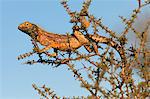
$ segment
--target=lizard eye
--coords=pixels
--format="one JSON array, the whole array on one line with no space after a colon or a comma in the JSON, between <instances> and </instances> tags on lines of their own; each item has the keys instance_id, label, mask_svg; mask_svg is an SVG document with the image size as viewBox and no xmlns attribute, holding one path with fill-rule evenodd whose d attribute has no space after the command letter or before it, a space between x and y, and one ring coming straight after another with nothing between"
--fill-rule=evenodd
<instances>
[{"instance_id":1,"label":"lizard eye","mask_svg":"<svg viewBox=\"0 0 150 99\"><path fill-rule=\"evenodd\" d=\"M25 24L28 26L28 23Z\"/></svg>"}]
</instances>

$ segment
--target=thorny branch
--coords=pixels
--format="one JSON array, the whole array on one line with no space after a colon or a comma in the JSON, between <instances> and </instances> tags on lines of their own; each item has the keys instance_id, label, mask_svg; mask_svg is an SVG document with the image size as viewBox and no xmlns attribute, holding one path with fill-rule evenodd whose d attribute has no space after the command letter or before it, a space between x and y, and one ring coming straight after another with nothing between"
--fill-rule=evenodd
<instances>
[{"instance_id":1,"label":"thorny branch","mask_svg":"<svg viewBox=\"0 0 150 99\"><path fill-rule=\"evenodd\" d=\"M71 19L70 22L74 24L74 26L79 26L79 31L81 31L87 35L88 33L89 24L91 24L93 29L93 34L100 35L98 32L102 29L105 33L109 33L110 37L118 43L121 47L120 49L122 53L123 59L119 59L116 55L115 51L110 45L105 44L110 47L105 47L101 46L88 38L92 44L88 47L93 48L92 43L96 44L96 47L100 48L101 47L103 48L101 54L92 52L87 54L82 52L76 51L69 51L69 57L66 56L67 52L62 54L62 52L58 53L57 57L49 58L49 52L39 53L34 52L34 51L20 55L17 60L23 59L32 55L36 53L39 57L39 59L25 62L25 64L31 64L31 65L36 63L47 64L55 65L54 67L61 66L63 64L67 66L71 71L76 79L81 82L81 87L83 87L90 92L90 96L74 97L63 97L63 99L74 98L80 99L79 98L83 99L90 98L88 99L110 98L145 98L150 97L149 94L150 78L149 68L150 64L150 51L146 47L146 42L149 40L146 40L146 36L149 32L149 23L145 29L142 33L136 30L133 26L137 18L137 16L141 11L141 9L150 3L150 2L143 3L139 0L138 0L139 6L138 8L134 10L132 15L131 13L131 19L127 19L120 15L120 17L125 25L125 28L120 37L108 27L104 25L101 19L98 19L91 15L88 10L92 0L86 0L83 4L82 8L80 12L72 12L69 7L66 0L61 2L61 3L67 12ZM55 94L52 90L44 85L42 87L38 87L33 83L33 88L37 91L40 96L48 99L52 98L57 99L61 98ZM133 46L133 45L128 48L125 46L128 42L126 35L129 33L130 29L135 33L140 42L139 47ZM133 75L138 75L142 80L136 84ZM74 62L83 62L80 67L84 68L78 68ZM33 47L39 47L34 40L32 40ZM87 77L82 76L82 72L87 72ZM107 83L110 88L106 88L103 83ZM141 57L143 58L144 61L141 61ZM137 73L133 70L137 69ZM43 57L44 53L47 56Z\"/></svg>"}]
</instances>

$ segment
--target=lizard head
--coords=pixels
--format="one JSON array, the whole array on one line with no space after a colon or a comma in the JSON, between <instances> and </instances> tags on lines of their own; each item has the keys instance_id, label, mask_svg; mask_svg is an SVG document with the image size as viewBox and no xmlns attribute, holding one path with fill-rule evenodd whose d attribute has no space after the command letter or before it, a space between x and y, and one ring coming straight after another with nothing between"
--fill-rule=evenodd
<instances>
[{"instance_id":1,"label":"lizard head","mask_svg":"<svg viewBox=\"0 0 150 99\"><path fill-rule=\"evenodd\" d=\"M18 27L19 30L27 34L32 38L34 39L35 36L36 38L37 34L37 26L36 25L31 23L27 21L25 22L20 24Z\"/></svg>"},{"instance_id":2,"label":"lizard head","mask_svg":"<svg viewBox=\"0 0 150 99\"><path fill-rule=\"evenodd\" d=\"M27 34L29 34L31 30L33 30L35 26L35 25L27 21L23 23L18 26L18 29L23 32Z\"/></svg>"}]
</instances>

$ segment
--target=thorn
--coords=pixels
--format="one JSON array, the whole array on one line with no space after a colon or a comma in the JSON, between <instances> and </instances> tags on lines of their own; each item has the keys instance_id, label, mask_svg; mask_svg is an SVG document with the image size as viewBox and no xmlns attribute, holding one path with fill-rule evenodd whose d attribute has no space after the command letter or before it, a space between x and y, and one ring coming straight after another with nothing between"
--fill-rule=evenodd
<instances>
[{"instance_id":1,"label":"thorn","mask_svg":"<svg viewBox=\"0 0 150 99\"><path fill-rule=\"evenodd\" d=\"M138 0L139 9L141 6L141 0Z\"/></svg>"}]
</instances>

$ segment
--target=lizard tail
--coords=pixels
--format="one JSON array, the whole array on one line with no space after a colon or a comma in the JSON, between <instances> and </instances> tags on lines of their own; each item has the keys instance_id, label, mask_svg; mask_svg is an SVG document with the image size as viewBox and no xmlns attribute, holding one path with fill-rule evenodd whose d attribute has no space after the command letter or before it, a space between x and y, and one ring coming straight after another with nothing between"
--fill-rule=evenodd
<instances>
[{"instance_id":1,"label":"lizard tail","mask_svg":"<svg viewBox=\"0 0 150 99\"><path fill-rule=\"evenodd\" d=\"M102 36L101 36L97 34L93 34L95 35L88 34L88 36L87 34L88 38L97 43L101 43L106 44L109 46L110 46L116 50L119 54L121 58L121 60L126 60L125 57L125 52L123 48L122 49L122 45L121 47L118 43L114 41L110 38L109 38Z\"/></svg>"}]
</instances>

